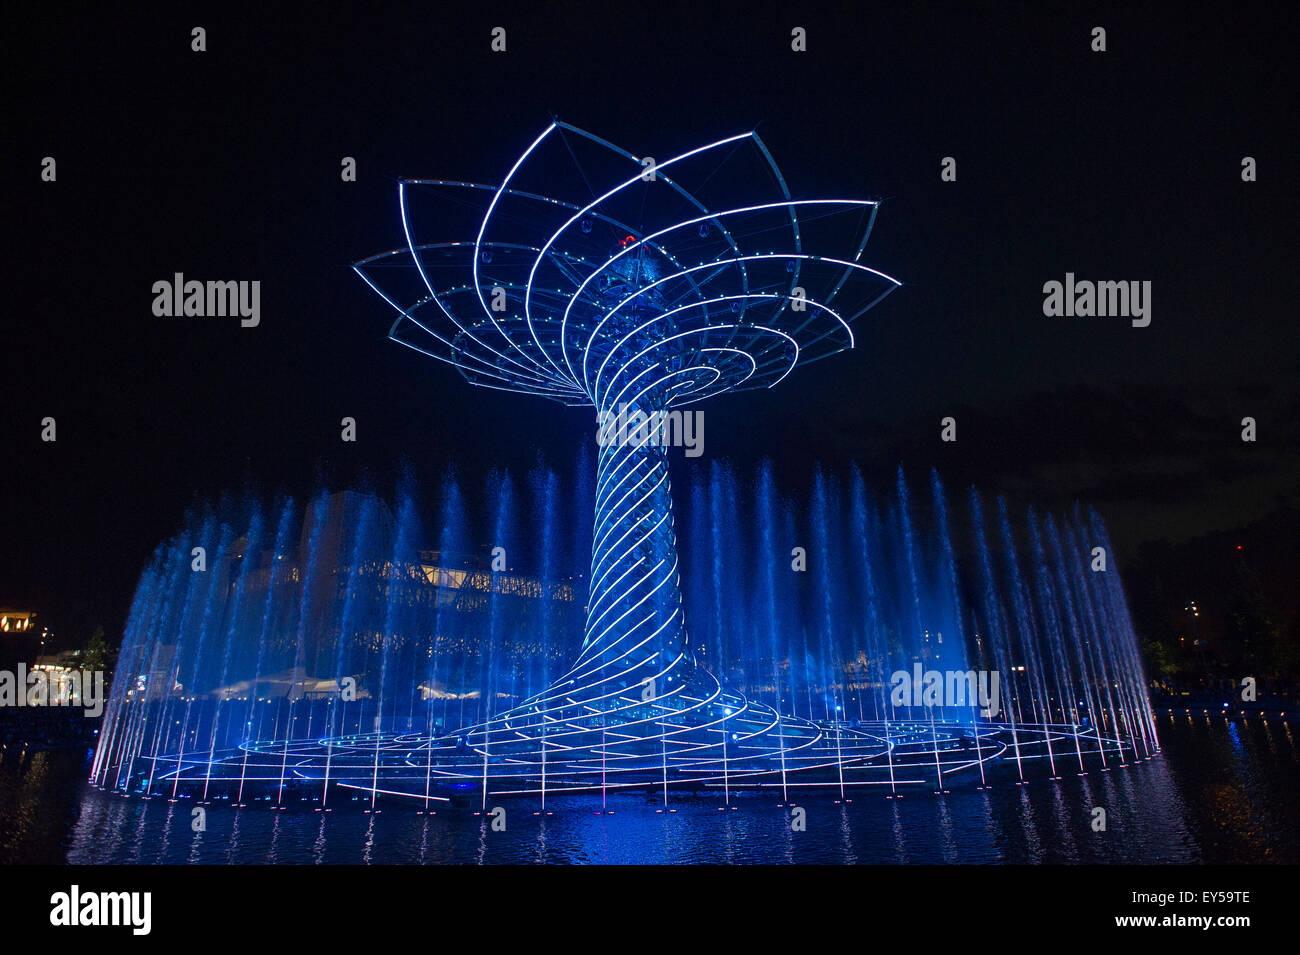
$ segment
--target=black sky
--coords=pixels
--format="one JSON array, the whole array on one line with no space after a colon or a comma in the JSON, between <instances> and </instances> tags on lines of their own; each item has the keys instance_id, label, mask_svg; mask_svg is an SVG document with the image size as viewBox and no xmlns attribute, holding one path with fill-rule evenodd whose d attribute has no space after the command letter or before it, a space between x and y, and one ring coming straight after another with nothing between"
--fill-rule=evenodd
<instances>
[{"instance_id":1,"label":"black sky","mask_svg":"<svg viewBox=\"0 0 1300 955\"><path fill-rule=\"evenodd\" d=\"M898 464L1051 508L1080 498L1099 508L1123 552L1152 537L1186 538L1255 519L1299 491L1294 21L1280 8L1224 7L1178 12L992 6L780 5L441 9L340 14L324 7L84 12L32 6L7 18L5 395L0 604L34 605L53 621L121 623L141 563L193 503L243 489L298 494L367 477L384 490L405 460L430 483L453 461L471 485L492 465L526 469L540 454L564 468L591 431L585 412L469 387L451 371L385 340L391 315L348 269L349 262L400 243L395 180L412 175L496 181L553 114L644 155L665 155L757 126L796 195L882 196L885 201L865 260L905 281L858 329L859 350L795 373L779 390L720 398L707 407L706 457L747 464L770 456L786 489L801 494L815 463L858 462L883 487ZM262 326L250 330L229 319L154 318L151 283L174 274L262 281ZM1118 319L1045 319L1041 286L1070 270L1082 278L1151 280L1154 320L1142 330ZM939 418L958 417L958 443L939 443ZM358 419L359 443L339 442L342 416ZM1259 442L1240 442L1240 418L1258 418ZM340 157L357 158L359 182L340 182ZM508 53L489 51L490 28L507 28ZM809 52L790 52L791 27L807 28ZM942 156L957 157L958 182L940 182ZM40 182L41 157L56 157L58 182ZM1107 28L1107 53L1089 50L1091 27ZM1256 157L1260 181L1241 182L1240 160ZM207 53L190 51L191 27L207 29ZM57 419L57 443L40 442L42 417Z\"/></svg>"}]
</instances>

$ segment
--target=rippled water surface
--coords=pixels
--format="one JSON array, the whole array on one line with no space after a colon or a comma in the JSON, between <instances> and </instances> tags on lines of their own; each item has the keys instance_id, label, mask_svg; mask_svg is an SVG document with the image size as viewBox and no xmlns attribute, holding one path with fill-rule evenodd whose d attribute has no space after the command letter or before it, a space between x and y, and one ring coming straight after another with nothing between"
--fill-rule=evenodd
<instances>
[{"instance_id":1,"label":"rippled water surface","mask_svg":"<svg viewBox=\"0 0 1300 955\"><path fill-rule=\"evenodd\" d=\"M876 791L855 793L852 803L838 804L832 794L802 793L793 798L806 811L807 831L791 831L789 809L777 808L778 794L732 796L733 810L721 812L714 796L671 795L667 814L658 795L623 795L609 799L614 815L599 815L600 798L553 799L542 817L535 802L492 800L505 808L505 831L493 831L489 820L460 808L422 816L394 805L375 815L362 813L363 802L342 801L329 815L311 811L310 804L279 813L258 802L240 811L219 802L208 808L206 832L191 831L192 802L142 801L104 794L83 786L80 753L3 754L0 762L0 854L13 861L68 861L74 863L991 863L1150 863L1300 861L1300 811L1296 809L1300 769L1292 727L1278 720L1235 722L1165 713L1159 723L1164 752L1150 761L1080 777L1063 766L1061 781L1038 780L1022 787L1003 780L989 790L956 789L943 798L921 789L892 802ZM1106 831L1093 831L1094 806L1106 809Z\"/></svg>"}]
</instances>

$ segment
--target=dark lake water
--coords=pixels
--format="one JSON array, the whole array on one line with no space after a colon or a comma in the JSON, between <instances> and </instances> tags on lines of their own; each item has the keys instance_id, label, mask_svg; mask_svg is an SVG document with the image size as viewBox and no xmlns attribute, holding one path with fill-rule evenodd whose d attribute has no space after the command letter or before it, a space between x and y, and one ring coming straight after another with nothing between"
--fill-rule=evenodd
<instances>
[{"instance_id":1,"label":"dark lake water","mask_svg":"<svg viewBox=\"0 0 1300 955\"><path fill-rule=\"evenodd\" d=\"M1032 782L1022 788L1004 780L989 790L957 789L942 798L922 789L893 801L876 792L858 794L850 804L837 804L832 795L805 792L794 799L806 812L806 832L791 831L789 810L776 807L777 795L733 795L733 811L720 811L715 797L671 796L672 813L656 813L660 798L626 794L610 800L614 815L598 815L599 798L572 797L550 801L551 815L535 815L535 802L493 801L505 807L505 831L493 831L486 818L449 808L427 816L394 806L372 816L342 800L330 815L304 809L277 812L257 803L239 811L217 803L208 808L206 832L191 832L192 802L142 801L104 794L85 786L82 753L0 753L0 860L16 862L125 863L836 863L1219 863L1300 862L1300 763L1292 723L1256 717L1241 721L1163 712L1158 723L1163 754L1123 769ZM1106 809L1106 830L1093 832L1093 807Z\"/></svg>"}]
</instances>

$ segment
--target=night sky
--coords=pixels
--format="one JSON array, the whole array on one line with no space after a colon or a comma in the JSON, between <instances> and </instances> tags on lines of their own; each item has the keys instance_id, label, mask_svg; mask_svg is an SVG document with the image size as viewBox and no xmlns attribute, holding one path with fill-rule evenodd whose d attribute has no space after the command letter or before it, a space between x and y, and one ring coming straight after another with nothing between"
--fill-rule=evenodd
<instances>
[{"instance_id":1,"label":"night sky","mask_svg":"<svg viewBox=\"0 0 1300 955\"><path fill-rule=\"evenodd\" d=\"M857 5L805 12L792 4L722 7L646 5L626 12L480 8L462 16L429 3L417 15L337 14L314 7L265 12L62 12L43 4L6 17L6 238L0 604L34 607L77 646L96 621L119 634L136 577L153 546L180 527L186 507L225 493L304 494L365 479L387 494L404 462L431 488L449 463L475 488L492 465L524 470L542 456L563 471L592 434L591 412L469 387L450 369L385 340L393 315L348 268L351 261L401 244L396 179L423 176L497 182L553 115L644 155L663 156L757 127L796 195L884 198L865 260L906 283L858 325L859 349L796 372L775 391L727 396L707 404L705 456L745 467L770 456L785 491L805 494L813 467L859 461L872 483L887 489L900 462L919 480L935 465L947 480L1052 509L1082 499L1106 516L1122 560L1146 540L1182 540L1252 521L1297 498L1300 480L1294 23L1240 4L1191 16L1123 11L1046 14L1036 8ZM261 326L244 330L234 318L155 318L151 285L178 272L192 278L261 280ZM1152 321L1044 317L1042 285L1069 272L1083 279L1152 281ZM941 444L939 418L957 417L958 442ZM342 416L357 418L359 442L339 441ZM359 181L340 181L341 157L357 158ZM792 27L807 28L808 53L790 51ZM492 27L507 28L508 52L490 52ZM1243 444L1240 420L1257 418L1259 441ZM957 158L957 182L940 181L942 157ZM1242 156L1257 160L1258 182L1241 181ZM1107 52L1091 52L1092 27L1107 29ZM191 51L192 27L207 29L207 52ZM57 182L40 181L44 156L57 159ZM57 419L57 442L41 442L43 417Z\"/></svg>"}]
</instances>

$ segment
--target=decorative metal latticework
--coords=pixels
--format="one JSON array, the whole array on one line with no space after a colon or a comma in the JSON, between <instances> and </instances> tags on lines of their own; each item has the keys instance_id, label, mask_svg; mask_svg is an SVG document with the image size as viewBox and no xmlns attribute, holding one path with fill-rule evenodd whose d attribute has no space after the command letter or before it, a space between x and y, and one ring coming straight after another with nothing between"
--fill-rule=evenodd
<instances>
[{"instance_id":1,"label":"decorative metal latticework","mask_svg":"<svg viewBox=\"0 0 1300 955\"><path fill-rule=\"evenodd\" d=\"M484 759L483 772L525 789L546 776L552 789L657 776L665 783L715 781L725 759L729 777L768 772L787 755L791 768L823 763L828 735L807 721L787 718L722 686L695 661L683 617L666 448L654 425L668 426L674 410L725 391L774 387L796 367L854 346L853 322L900 283L861 262L879 204L865 199L796 199L757 133L742 133L655 162L564 123L553 122L536 138L498 185L423 179L400 182L399 195L406 246L356 263L355 269L399 314L389 334L398 342L457 367L470 383L594 407L599 424L616 418L651 423L638 434L601 431L589 607L583 649L569 671L539 696L456 735ZM421 242L423 215L433 215L442 234L461 224L461 241ZM865 737L856 742L880 754L880 740Z\"/></svg>"}]
</instances>

